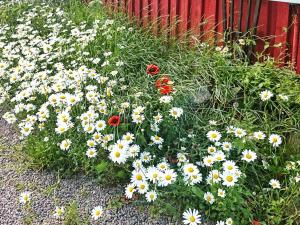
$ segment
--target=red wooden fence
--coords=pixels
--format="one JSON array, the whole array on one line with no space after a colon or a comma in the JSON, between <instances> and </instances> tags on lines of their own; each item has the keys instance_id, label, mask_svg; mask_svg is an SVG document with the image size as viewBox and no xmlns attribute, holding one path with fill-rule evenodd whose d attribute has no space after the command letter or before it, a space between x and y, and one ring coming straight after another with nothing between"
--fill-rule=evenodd
<instances>
[{"instance_id":1,"label":"red wooden fence","mask_svg":"<svg viewBox=\"0 0 300 225\"><path fill-rule=\"evenodd\" d=\"M106 0L102 1L112 10L117 11L122 11L128 14L130 18L134 17L139 25L146 26L151 23L154 34L163 33L174 36L180 37L189 31L199 39L213 39L218 40L223 32L224 20L222 2L224 0ZM271 46L264 52L283 63L292 63L299 74L300 72L300 28L300 5L293 5L286 3L266 0L262 0L257 29L257 36L266 38ZM241 10L242 14L241 26L242 30L246 30L246 16L247 8L250 7L250 20L253 20L255 4L255 0L249 0L244 3L240 12L239 7L239 0L233 0L233 6L234 18L233 22L229 19L229 6L226 13L227 16L226 23L229 28L232 22L235 31L239 27L238 20ZM262 51L265 45L259 41L256 47L256 51ZM228 7L230 0L226 0Z\"/></svg>"}]
</instances>

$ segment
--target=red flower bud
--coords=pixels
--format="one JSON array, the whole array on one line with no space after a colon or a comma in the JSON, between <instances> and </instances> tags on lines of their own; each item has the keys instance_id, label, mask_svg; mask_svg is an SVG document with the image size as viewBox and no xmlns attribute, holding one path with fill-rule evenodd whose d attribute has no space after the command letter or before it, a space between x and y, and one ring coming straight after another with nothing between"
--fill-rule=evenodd
<instances>
[{"instance_id":1,"label":"red flower bud","mask_svg":"<svg viewBox=\"0 0 300 225\"><path fill-rule=\"evenodd\" d=\"M151 75L152 76L158 74L160 70L158 66L154 64L149 64L151 65L148 65L146 70L147 74Z\"/></svg>"},{"instance_id":2,"label":"red flower bud","mask_svg":"<svg viewBox=\"0 0 300 225\"><path fill-rule=\"evenodd\" d=\"M164 95L167 95L173 91L173 88L171 86L167 85L161 85L159 89L160 93Z\"/></svg>"},{"instance_id":3,"label":"red flower bud","mask_svg":"<svg viewBox=\"0 0 300 225\"><path fill-rule=\"evenodd\" d=\"M118 126L119 125L121 121L120 120L120 116L113 116L109 118L108 123L110 126Z\"/></svg>"}]
</instances>

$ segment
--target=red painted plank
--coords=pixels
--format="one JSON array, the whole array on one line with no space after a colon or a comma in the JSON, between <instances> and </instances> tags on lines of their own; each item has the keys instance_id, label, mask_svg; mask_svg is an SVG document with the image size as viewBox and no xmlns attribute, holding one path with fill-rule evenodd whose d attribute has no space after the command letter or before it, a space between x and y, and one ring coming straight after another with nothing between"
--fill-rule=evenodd
<instances>
[{"instance_id":1,"label":"red painted plank","mask_svg":"<svg viewBox=\"0 0 300 225\"><path fill-rule=\"evenodd\" d=\"M188 29L188 22L189 4L188 6L189 1L179 1L179 14L178 31L178 35L179 37L183 37L186 33Z\"/></svg>"},{"instance_id":2,"label":"red painted plank","mask_svg":"<svg viewBox=\"0 0 300 225\"><path fill-rule=\"evenodd\" d=\"M165 33L166 34L167 29L168 31L169 21L169 14L168 10L169 6L169 2L165 0L160 0L160 6L159 4L160 14L160 21L161 27L160 25L161 29L160 28L161 32L161 33Z\"/></svg>"},{"instance_id":3,"label":"red painted plank","mask_svg":"<svg viewBox=\"0 0 300 225\"><path fill-rule=\"evenodd\" d=\"M296 65L296 70L299 75L300 73L300 46L299 48L300 44L300 39L299 37L298 44L297 52Z\"/></svg>"},{"instance_id":4,"label":"red painted plank","mask_svg":"<svg viewBox=\"0 0 300 225\"><path fill-rule=\"evenodd\" d=\"M223 14L222 5L222 1L217 1L216 10L216 17L215 15L216 21L216 29L215 27L216 32L216 36L217 44L223 45L223 21ZM228 19L227 20L228 22Z\"/></svg>"},{"instance_id":5,"label":"red painted plank","mask_svg":"<svg viewBox=\"0 0 300 225\"><path fill-rule=\"evenodd\" d=\"M138 25L140 25L141 21L141 0L134 0L134 12L135 18L136 20Z\"/></svg>"},{"instance_id":6,"label":"red painted plank","mask_svg":"<svg viewBox=\"0 0 300 225\"><path fill-rule=\"evenodd\" d=\"M142 24L145 28L148 24L149 16L149 4L148 0L142 0Z\"/></svg>"},{"instance_id":7,"label":"red painted plank","mask_svg":"<svg viewBox=\"0 0 300 225\"><path fill-rule=\"evenodd\" d=\"M192 33L195 37L199 37L200 33L201 15L201 7L202 5L200 1L198 0L191 0L191 4L190 7L191 11L190 20L190 28Z\"/></svg>"},{"instance_id":8,"label":"red painted plank","mask_svg":"<svg viewBox=\"0 0 300 225\"><path fill-rule=\"evenodd\" d=\"M275 45L281 45L281 47L278 47L274 48L273 57L274 55L275 59L285 60L286 59L282 57L285 55L282 55L286 52L287 48L286 46L287 36L287 32L284 30L288 28L289 24L289 4L287 3L277 3L277 15L275 31Z\"/></svg>"},{"instance_id":9,"label":"red painted plank","mask_svg":"<svg viewBox=\"0 0 300 225\"><path fill-rule=\"evenodd\" d=\"M299 36L299 24L300 10L300 6L299 8L299 12L295 6L293 6L292 9L292 14L291 12L290 18L292 25L290 29L289 28L289 33L288 38L289 36L290 50L290 54L292 63L295 64L297 60L297 55Z\"/></svg>"},{"instance_id":10,"label":"red painted plank","mask_svg":"<svg viewBox=\"0 0 300 225\"><path fill-rule=\"evenodd\" d=\"M159 3L158 5L158 0L150 0L151 17L152 25L152 29L154 34L157 35L158 33L158 18L159 14L158 13L159 8L158 10Z\"/></svg>"},{"instance_id":11,"label":"red painted plank","mask_svg":"<svg viewBox=\"0 0 300 225\"><path fill-rule=\"evenodd\" d=\"M296 69L297 73L299 73L300 75L300 6L295 6L296 8L296 12L298 17L297 21L298 23L297 27L298 25L298 44L295 40L295 42L293 46L295 49L294 51L296 56L296 54L298 55L295 57Z\"/></svg>"},{"instance_id":12,"label":"red painted plank","mask_svg":"<svg viewBox=\"0 0 300 225\"><path fill-rule=\"evenodd\" d=\"M262 2L260 14L258 24L257 30L257 34L258 36L263 38L267 36L268 34L268 28L269 20L268 22L269 16L269 2L264 0ZM257 44L255 49L259 52L262 52L264 49L264 42L259 40Z\"/></svg>"},{"instance_id":13,"label":"red painted plank","mask_svg":"<svg viewBox=\"0 0 300 225\"><path fill-rule=\"evenodd\" d=\"M127 5L127 12L129 16L129 18L132 18L133 14L133 1L135 0L128 0Z\"/></svg>"},{"instance_id":14,"label":"red painted plank","mask_svg":"<svg viewBox=\"0 0 300 225\"><path fill-rule=\"evenodd\" d=\"M170 0L170 6L169 4L170 10L169 9L170 13L170 35L174 37L177 35L177 6L178 8L177 0Z\"/></svg>"},{"instance_id":15,"label":"red painted plank","mask_svg":"<svg viewBox=\"0 0 300 225\"><path fill-rule=\"evenodd\" d=\"M214 32L216 23L217 5L217 0L212 0L208 2L205 2L204 9L205 27L204 25L205 39L207 40L211 43L214 42Z\"/></svg>"}]
</instances>

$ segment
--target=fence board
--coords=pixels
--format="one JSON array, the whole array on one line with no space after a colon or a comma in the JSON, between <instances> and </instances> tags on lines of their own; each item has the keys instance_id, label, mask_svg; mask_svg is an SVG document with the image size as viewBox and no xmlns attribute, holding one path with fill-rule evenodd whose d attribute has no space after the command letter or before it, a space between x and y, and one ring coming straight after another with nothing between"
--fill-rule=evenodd
<instances>
[{"instance_id":1,"label":"fence board","mask_svg":"<svg viewBox=\"0 0 300 225\"><path fill-rule=\"evenodd\" d=\"M181 37L188 31L188 15L189 9L188 11L189 5L189 1L179 1L179 12L178 31L178 36Z\"/></svg>"},{"instance_id":2,"label":"fence board","mask_svg":"<svg viewBox=\"0 0 300 225\"><path fill-rule=\"evenodd\" d=\"M247 28L247 12L249 6L249 24L250 28L253 26L255 6L258 0L244 0L242 7L239 0L224 0L227 6L225 15L222 5L223 0L106 0L102 2L106 4L111 11L119 7L128 14L130 18L135 17L138 23L144 26L152 25L153 34L163 33L164 30L170 31L169 35L181 38L186 32L190 30L192 35L204 40L214 43L220 42L223 38L224 25L228 28L232 26L234 31L238 31L241 27L242 32L245 32ZM259 52L263 51L276 59L283 59L283 62L290 60L296 65L296 69L300 74L300 27L300 5L295 6L291 6L287 3L268 1L270 0L262 0L261 11L258 21L257 32L257 36L262 37L267 37L271 47L266 51L264 49L264 41L258 41L255 50ZM233 19L230 18L230 3L233 2L232 13ZM298 13L297 22L294 26L293 23L295 22L294 15ZM274 48L273 46L281 43L281 47ZM240 10L242 8L241 20L239 24ZM226 16L225 24L223 23L224 15ZM284 30L290 26L290 30Z\"/></svg>"},{"instance_id":3,"label":"fence board","mask_svg":"<svg viewBox=\"0 0 300 225\"><path fill-rule=\"evenodd\" d=\"M145 28L148 24L149 16L149 4L148 0L142 0L142 24Z\"/></svg>"},{"instance_id":4,"label":"fence board","mask_svg":"<svg viewBox=\"0 0 300 225\"><path fill-rule=\"evenodd\" d=\"M170 7L170 33L172 36L176 36L177 34L177 9L178 5L177 4L177 0L170 0L169 5L170 3L169 9Z\"/></svg>"},{"instance_id":5,"label":"fence board","mask_svg":"<svg viewBox=\"0 0 300 225\"><path fill-rule=\"evenodd\" d=\"M159 4L160 12L160 29L161 33L166 34L167 34L166 32L168 31L169 23L169 2L167 1L160 1L160 6Z\"/></svg>"},{"instance_id":6,"label":"fence board","mask_svg":"<svg viewBox=\"0 0 300 225\"><path fill-rule=\"evenodd\" d=\"M193 35L197 37L200 35L200 31L201 19L202 15L200 14L202 13L201 6L203 5L199 4L199 0L191 0L190 11L191 16L190 17L190 28L192 32Z\"/></svg>"}]
</instances>

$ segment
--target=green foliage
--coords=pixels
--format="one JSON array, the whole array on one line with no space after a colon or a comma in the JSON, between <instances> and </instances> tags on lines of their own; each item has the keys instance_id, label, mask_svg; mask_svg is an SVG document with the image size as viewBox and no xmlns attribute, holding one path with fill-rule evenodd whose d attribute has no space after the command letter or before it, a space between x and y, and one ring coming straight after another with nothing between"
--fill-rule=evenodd
<instances>
[{"instance_id":1,"label":"green foliage","mask_svg":"<svg viewBox=\"0 0 300 225\"><path fill-rule=\"evenodd\" d=\"M81 214L80 214L78 205L76 201L73 201L66 207L63 221L63 225L88 225L89 223L89 222L88 218L81 218Z\"/></svg>"},{"instance_id":2,"label":"green foliage","mask_svg":"<svg viewBox=\"0 0 300 225\"><path fill-rule=\"evenodd\" d=\"M184 143L189 152L189 160L194 163L202 160L209 144L206 137L206 131L214 129L224 129L231 125L246 129L250 133L261 130L268 134L276 133L284 137L284 145L279 149L270 147L268 143L257 143L252 140L236 139L231 143L235 146L233 157L238 158L243 149L254 149L259 157L259 163L248 166L238 162L248 176L242 180L240 185L231 189L225 194L231 198L209 206L203 202L205 187L198 185L189 187L179 182L165 189L151 208L152 212L181 218L181 212L190 207L202 210L207 218L217 220L232 217L241 224L250 224L253 219L259 219L262 224L293 224L299 220L299 189L296 182L291 182L297 175L299 171L286 171L286 162L300 160L299 132L300 128L300 86L299 77L292 71L287 68L277 68L273 59L268 59L251 65L242 58L236 58L229 52L219 51L204 43L199 43L192 47L187 43L168 42L163 38L153 37L148 30L142 30L129 22L122 14L108 15L100 5L96 3L89 6L82 6L79 1L68 1L58 4L67 12L67 16L77 25L86 22L86 26L90 28L95 20L104 20L110 17L116 20L110 29L114 30L124 25L126 29L121 32L112 32L110 40L99 34L93 42L80 51L61 60L68 65L75 59L80 58L82 63L89 67L93 67L105 74L113 70L114 66L102 69L100 65L94 65L81 54L85 50L91 57L100 58L102 63L105 59L101 54L108 50L113 51L112 66L120 59L126 64L117 74L126 80L123 84L129 87L128 93L117 90L115 104L127 101L145 105L149 110L144 115L149 119L154 111L167 112L167 106L164 108L151 98L160 98L153 84L156 79L145 75L145 66L153 63L159 65L162 74L168 74L175 85L174 104L183 107L185 112L184 118L179 122L166 118L161 128L165 143L169 147L162 151L150 148L148 144L151 134L141 130L150 131L149 125L134 126L126 123L122 124L113 131L117 136L128 130L136 131L136 141L142 148L150 151L158 158L175 159L177 153L182 152L180 138L189 135L193 137ZM128 182L131 169L130 165L117 165L111 162L104 150L100 149L98 159L88 159L84 153L89 136L83 136L76 130L77 124L64 136L72 138L72 151L64 152L56 145L66 137L58 136L51 130L55 125L55 117L49 117L49 123L43 131L35 133L27 138L24 149L33 159L35 165L57 171L61 174L68 175L83 171L96 177L102 183L107 184ZM1 9L0 23L14 24L17 17L27 7L26 4ZM85 224L78 216L77 203L72 203L66 211L65 224ZM277 178L285 186L283 190L267 191L269 179ZM261 101L259 94L266 89L273 93L274 97L265 103ZM49 31L42 27L45 21L41 18L34 21L34 26L45 34ZM72 109L72 115L80 115L88 109L84 106ZM239 45L235 42L233 51L243 55ZM209 124L209 120L215 120L218 124L217 128ZM138 92L144 92L140 99L134 96ZM280 95L288 96L288 102L281 99ZM214 191L218 190L218 185L211 187ZM119 207L121 202L111 202ZM44 102L43 96L36 101ZM124 47L125 51L120 51L120 46ZM67 49L71 46L60 46ZM262 163L267 161L268 167ZM80 45L73 47L80 49ZM128 27L134 27L133 31Z\"/></svg>"}]
</instances>

